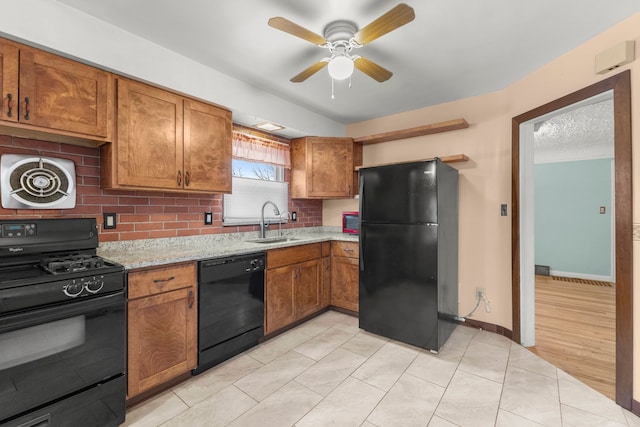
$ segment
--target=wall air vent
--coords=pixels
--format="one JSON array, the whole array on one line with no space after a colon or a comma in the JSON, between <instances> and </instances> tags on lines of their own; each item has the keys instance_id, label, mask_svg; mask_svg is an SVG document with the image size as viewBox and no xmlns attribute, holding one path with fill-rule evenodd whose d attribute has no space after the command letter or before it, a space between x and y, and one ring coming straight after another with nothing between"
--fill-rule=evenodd
<instances>
[{"instance_id":1,"label":"wall air vent","mask_svg":"<svg viewBox=\"0 0 640 427\"><path fill-rule=\"evenodd\" d=\"M9 209L65 209L74 208L76 203L75 166L72 160L25 155L3 154L0 160L0 173L1 181L0 190L2 207Z\"/></svg>"}]
</instances>

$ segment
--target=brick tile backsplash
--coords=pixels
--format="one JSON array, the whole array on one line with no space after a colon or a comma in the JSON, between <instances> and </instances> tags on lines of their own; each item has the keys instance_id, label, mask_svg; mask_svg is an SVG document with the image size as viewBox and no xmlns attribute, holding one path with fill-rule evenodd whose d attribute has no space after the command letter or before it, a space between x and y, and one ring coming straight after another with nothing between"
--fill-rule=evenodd
<instances>
[{"instance_id":1,"label":"brick tile backsplash","mask_svg":"<svg viewBox=\"0 0 640 427\"><path fill-rule=\"evenodd\" d=\"M108 190L100 188L100 150L96 148L79 146L0 135L0 154L24 154L69 159L75 161L77 192L76 207L72 209L39 209L33 210L0 208L0 219L52 218L59 217L96 217L101 242L224 233L244 231L258 231L258 225L226 227L222 227L223 201L222 195L194 194L167 192L116 190ZM289 199L288 211L298 211L298 221L283 225L283 229L322 226L322 200L295 200ZM104 213L116 213L117 228L106 230L102 227ZM213 225L204 225L204 212L213 212ZM287 170L285 175L288 180L290 175Z\"/></svg>"}]
</instances>

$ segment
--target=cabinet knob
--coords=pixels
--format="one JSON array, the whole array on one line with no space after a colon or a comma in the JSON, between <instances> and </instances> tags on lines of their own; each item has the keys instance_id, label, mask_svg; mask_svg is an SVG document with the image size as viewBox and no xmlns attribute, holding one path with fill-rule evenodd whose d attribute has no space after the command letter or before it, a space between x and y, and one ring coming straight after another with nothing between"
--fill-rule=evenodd
<instances>
[{"instance_id":1,"label":"cabinet knob","mask_svg":"<svg viewBox=\"0 0 640 427\"><path fill-rule=\"evenodd\" d=\"M191 290L188 295L188 308L190 309L193 307L195 300L193 291Z\"/></svg>"},{"instance_id":2,"label":"cabinet knob","mask_svg":"<svg viewBox=\"0 0 640 427\"><path fill-rule=\"evenodd\" d=\"M179 170L177 174L177 185L180 186L182 185L182 174L180 170Z\"/></svg>"},{"instance_id":3,"label":"cabinet knob","mask_svg":"<svg viewBox=\"0 0 640 427\"><path fill-rule=\"evenodd\" d=\"M187 188L190 184L190 175L189 171L186 171L185 174L185 186L187 186Z\"/></svg>"},{"instance_id":4,"label":"cabinet knob","mask_svg":"<svg viewBox=\"0 0 640 427\"><path fill-rule=\"evenodd\" d=\"M7 94L7 96L8 101L7 102L7 117L11 117L13 116L12 112L13 106L13 101L12 99L13 97L11 93Z\"/></svg>"}]
</instances>

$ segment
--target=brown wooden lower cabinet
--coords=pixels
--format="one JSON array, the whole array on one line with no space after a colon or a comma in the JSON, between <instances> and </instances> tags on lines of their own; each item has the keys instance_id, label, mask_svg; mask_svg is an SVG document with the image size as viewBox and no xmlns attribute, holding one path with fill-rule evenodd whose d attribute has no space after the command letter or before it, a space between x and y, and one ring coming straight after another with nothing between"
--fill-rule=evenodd
<instances>
[{"instance_id":1,"label":"brown wooden lower cabinet","mask_svg":"<svg viewBox=\"0 0 640 427\"><path fill-rule=\"evenodd\" d=\"M328 306L326 283L323 267L325 264L322 258L322 243L271 250L267 252L267 261L265 299L265 334L271 333L287 326L298 320L315 313Z\"/></svg>"},{"instance_id":2,"label":"brown wooden lower cabinet","mask_svg":"<svg viewBox=\"0 0 640 427\"><path fill-rule=\"evenodd\" d=\"M128 274L129 301L128 306L128 399L188 372L197 365L197 280L195 262L177 265L133 271Z\"/></svg>"},{"instance_id":3,"label":"brown wooden lower cabinet","mask_svg":"<svg viewBox=\"0 0 640 427\"><path fill-rule=\"evenodd\" d=\"M294 295L295 279L297 266L293 265L267 270L266 277L265 302L265 335L293 323L296 319Z\"/></svg>"},{"instance_id":4,"label":"brown wooden lower cabinet","mask_svg":"<svg viewBox=\"0 0 640 427\"><path fill-rule=\"evenodd\" d=\"M331 286L331 305L355 312L359 311L359 251L358 243L350 242L332 241L332 250L331 269L332 273Z\"/></svg>"},{"instance_id":5,"label":"brown wooden lower cabinet","mask_svg":"<svg viewBox=\"0 0 640 427\"><path fill-rule=\"evenodd\" d=\"M302 318L312 314L322 309L322 286L321 267L322 263L321 258L301 263L296 266L297 270L297 279L295 283L295 288L294 297L296 318Z\"/></svg>"}]
</instances>

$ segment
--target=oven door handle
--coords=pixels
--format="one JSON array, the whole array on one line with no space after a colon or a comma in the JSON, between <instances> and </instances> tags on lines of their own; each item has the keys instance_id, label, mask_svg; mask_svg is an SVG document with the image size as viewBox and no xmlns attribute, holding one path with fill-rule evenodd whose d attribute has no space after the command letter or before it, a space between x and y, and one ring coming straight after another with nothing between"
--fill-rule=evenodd
<instances>
[{"instance_id":1,"label":"oven door handle","mask_svg":"<svg viewBox=\"0 0 640 427\"><path fill-rule=\"evenodd\" d=\"M56 306L34 309L19 313L0 316L0 334L29 327L47 323L53 321L101 311L111 308L124 309L126 300L123 292L116 293Z\"/></svg>"}]
</instances>

